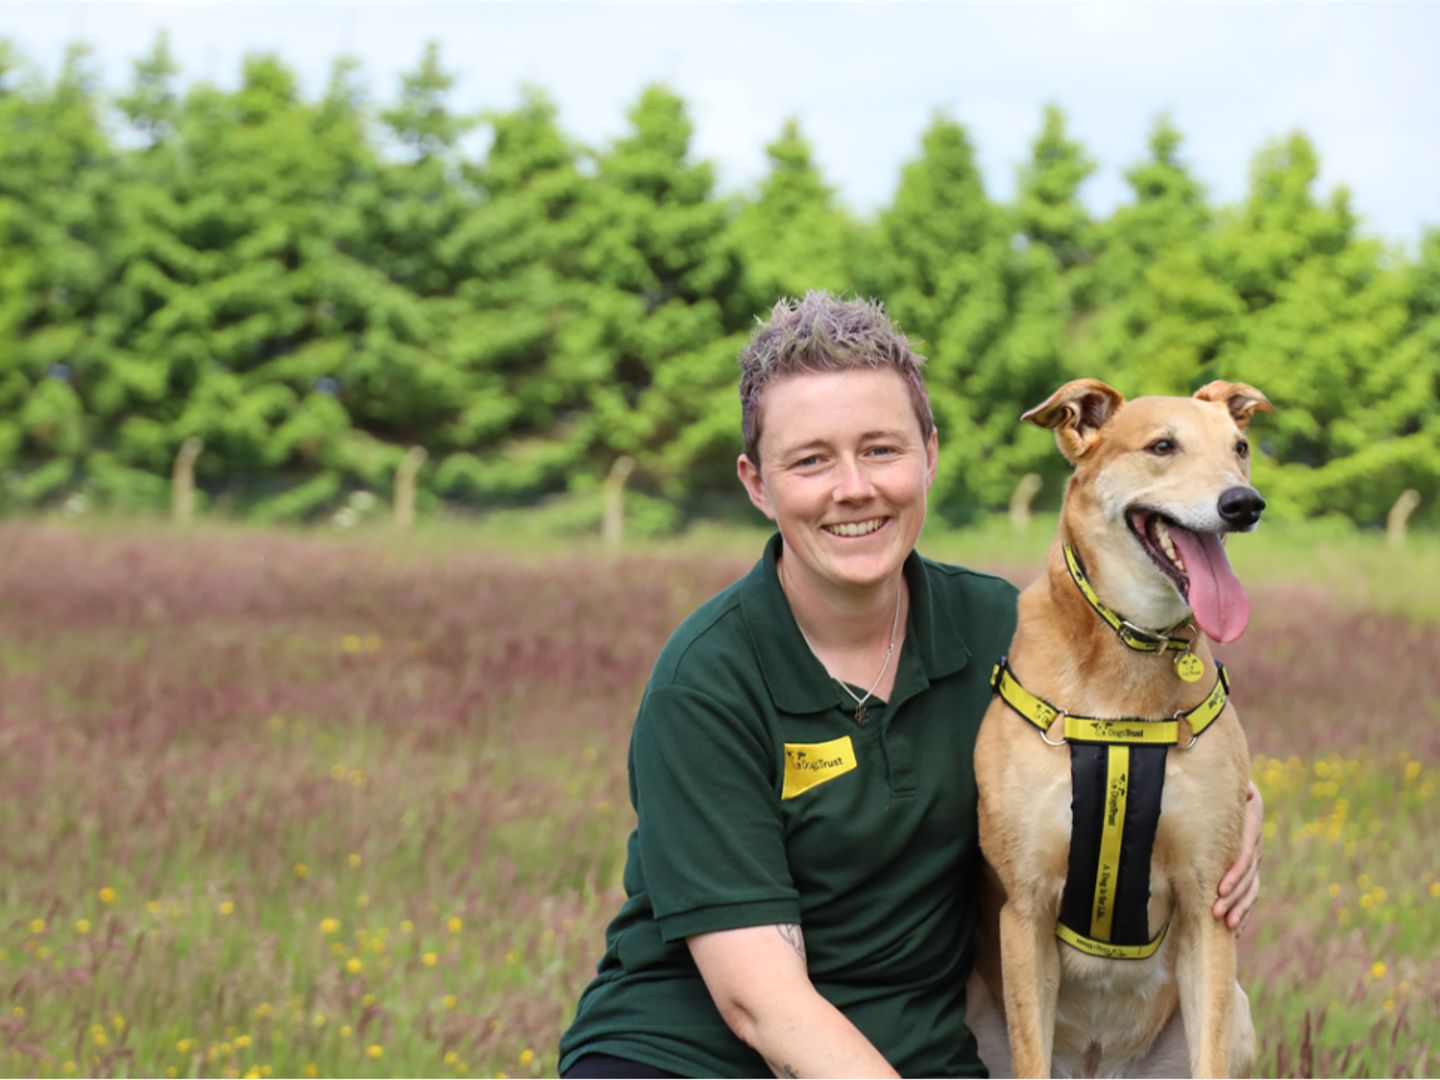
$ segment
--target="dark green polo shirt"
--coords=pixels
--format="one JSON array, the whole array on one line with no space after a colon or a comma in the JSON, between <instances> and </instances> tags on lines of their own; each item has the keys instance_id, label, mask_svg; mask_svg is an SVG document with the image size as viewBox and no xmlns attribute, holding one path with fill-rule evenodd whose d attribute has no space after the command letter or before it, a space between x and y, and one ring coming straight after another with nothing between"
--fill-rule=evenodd
<instances>
[{"instance_id":1,"label":"dark green polo shirt","mask_svg":"<svg viewBox=\"0 0 1440 1080\"><path fill-rule=\"evenodd\" d=\"M1015 624L1015 589L1002 579L910 556L903 567L911 594L908 627L890 703L869 702L867 723L856 724L854 704L806 646L776 577L777 534L749 575L705 603L676 630L658 660L640 707L630 749L630 789L639 823L629 839L624 882L628 898L606 933L607 949L560 1046L562 1072L586 1051L612 1054L689 1076L769 1076L764 1060L729 1031L710 998L685 944L687 935L765 924L799 922L805 935L810 979L904 1076L985 1076L963 1016L979 861L972 754L979 723L990 701L990 667L1007 649Z\"/></svg>"}]
</instances>

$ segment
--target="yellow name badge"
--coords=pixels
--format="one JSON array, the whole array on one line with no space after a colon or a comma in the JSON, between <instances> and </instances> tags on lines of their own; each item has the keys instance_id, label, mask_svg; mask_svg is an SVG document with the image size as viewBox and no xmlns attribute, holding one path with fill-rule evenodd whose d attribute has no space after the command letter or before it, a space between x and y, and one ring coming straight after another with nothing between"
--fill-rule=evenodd
<instances>
[{"instance_id":1,"label":"yellow name badge","mask_svg":"<svg viewBox=\"0 0 1440 1080\"><path fill-rule=\"evenodd\" d=\"M822 743L800 744L785 743L785 768L782 799L793 798L814 787L858 768L851 736L846 736Z\"/></svg>"}]
</instances>

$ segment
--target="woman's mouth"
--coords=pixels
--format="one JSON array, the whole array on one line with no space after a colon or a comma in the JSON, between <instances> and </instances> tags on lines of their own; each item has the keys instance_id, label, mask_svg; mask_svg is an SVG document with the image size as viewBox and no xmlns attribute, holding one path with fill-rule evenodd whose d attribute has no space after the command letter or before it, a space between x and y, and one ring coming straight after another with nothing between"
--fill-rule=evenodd
<instances>
[{"instance_id":1,"label":"woman's mouth","mask_svg":"<svg viewBox=\"0 0 1440 1080\"><path fill-rule=\"evenodd\" d=\"M870 535L884 526L890 519L883 517L879 517L855 522L833 523L821 526L822 530L832 535L847 538L855 538Z\"/></svg>"}]
</instances>

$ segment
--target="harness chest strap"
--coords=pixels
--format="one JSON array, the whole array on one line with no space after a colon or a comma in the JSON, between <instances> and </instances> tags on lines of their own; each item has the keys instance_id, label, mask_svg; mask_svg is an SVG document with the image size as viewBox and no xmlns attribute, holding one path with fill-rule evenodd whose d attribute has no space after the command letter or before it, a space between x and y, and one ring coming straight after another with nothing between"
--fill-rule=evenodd
<instances>
[{"instance_id":1,"label":"harness chest strap","mask_svg":"<svg viewBox=\"0 0 1440 1080\"><path fill-rule=\"evenodd\" d=\"M1222 712L1228 699L1229 681L1222 665L1211 693L1201 703L1169 720L1109 719L1070 716L1024 688L1002 658L992 672L992 687L1010 707L1044 735L1058 717L1064 716L1064 733L1070 750L1072 781L1072 830L1067 871L1056 934L1066 944L1090 955L1116 959L1143 959L1155 954L1167 934L1168 923L1151 939L1148 930L1149 875L1169 747L1179 745L1181 718L1190 724L1193 742Z\"/></svg>"},{"instance_id":2,"label":"harness chest strap","mask_svg":"<svg viewBox=\"0 0 1440 1080\"><path fill-rule=\"evenodd\" d=\"M1180 720L1187 723L1193 737L1197 737L1221 715L1228 701L1229 681L1225 667L1217 661L1218 676L1210 694L1199 704L1168 719L1119 718L1115 719L1075 716L1065 712L1024 688L1008 665L1008 658L1003 658L993 667L991 679L992 688L1010 708L1042 733L1046 733L1058 717L1064 717L1063 730L1065 740L1073 742L1142 746L1179 746Z\"/></svg>"}]
</instances>

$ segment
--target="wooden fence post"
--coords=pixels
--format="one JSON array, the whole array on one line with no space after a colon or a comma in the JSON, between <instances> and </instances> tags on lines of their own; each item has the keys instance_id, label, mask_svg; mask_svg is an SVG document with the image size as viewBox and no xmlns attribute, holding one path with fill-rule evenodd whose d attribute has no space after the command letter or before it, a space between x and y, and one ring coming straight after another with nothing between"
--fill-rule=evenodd
<instances>
[{"instance_id":1,"label":"wooden fence post","mask_svg":"<svg viewBox=\"0 0 1440 1080\"><path fill-rule=\"evenodd\" d=\"M1019 481L1012 495L1009 506L1009 515L1012 528L1015 533L1022 534L1028 530L1032 514L1031 508L1034 500L1043 485L1040 476L1035 473L1026 473Z\"/></svg>"},{"instance_id":2,"label":"wooden fence post","mask_svg":"<svg viewBox=\"0 0 1440 1080\"><path fill-rule=\"evenodd\" d=\"M1403 546L1406 538L1408 520L1418 506L1421 500L1419 492L1414 489L1407 489L1397 499L1388 513L1386 530L1388 544L1393 547Z\"/></svg>"},{"instance_id":3,"label":"wooden fence post","mask_svg":"<svg viewBox=\"0 0 1440 1080\"><path fill-rule=\"evenodd\" d=\"M398 530L407 531L413 527L415 513L416 475L428 456L427 451L422 447L415 446L409 449L396 470L394 500L394 520Z\"/></svg>"},{"instance_id":4,"label":"wooden fence post","mask_svg":"<svg viewBox=\"0 0 1440 1080\"><path fill-rule=\"evenodd\" d=\"M185 439L175 459L172 471L172 521L183 526L191 522L194 510L194 468L196 460L203 450L203 439L192 436Z\"/></svg>"},{"instance_id":5,"label":"wooden fence post","mask_svg":"<svg viewBox=\"0 0 1440 1080\"><path fill-rule=\"evenodd\" d=\"M623 454L613 464L604 483L604 500L602 538L606 548L617 552L623 544L624 514L624 488L635 467L634 458Z\"/></svg>"}]
</instances>

